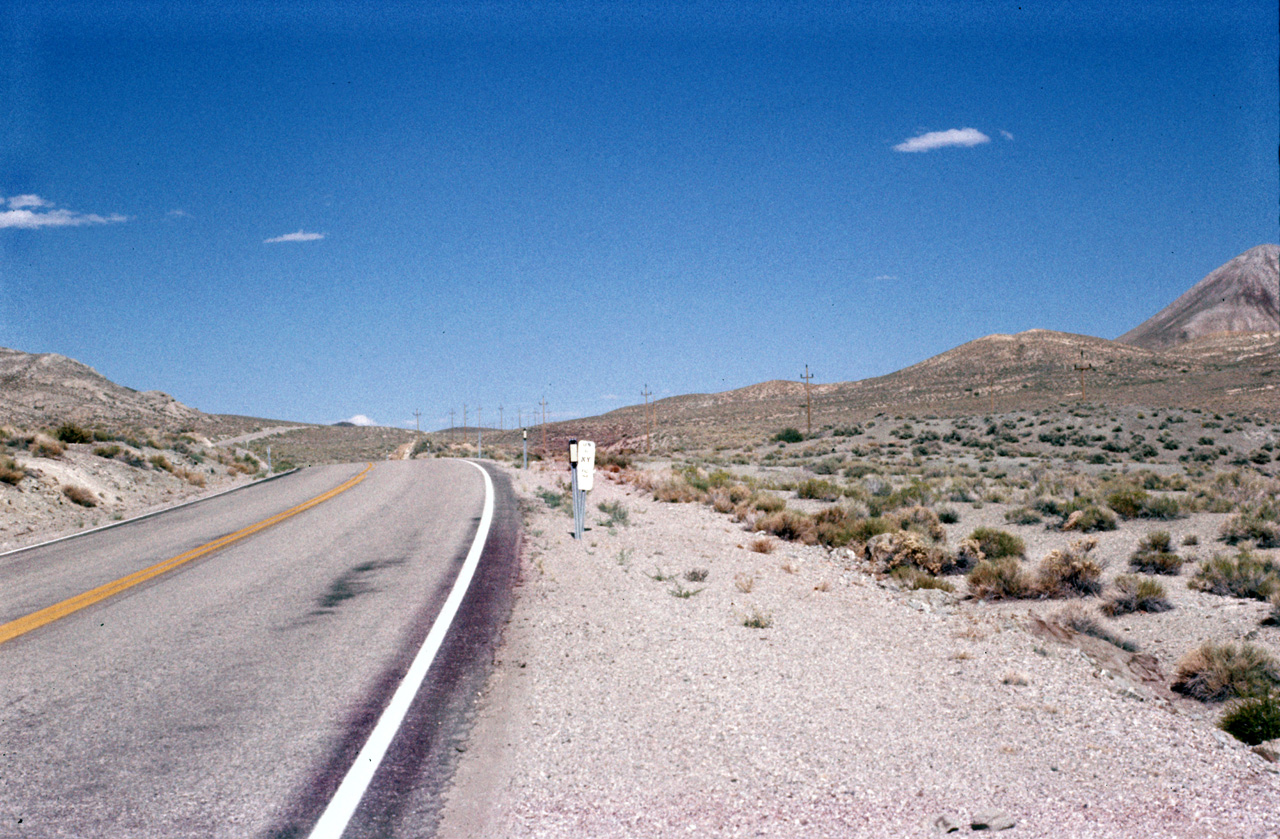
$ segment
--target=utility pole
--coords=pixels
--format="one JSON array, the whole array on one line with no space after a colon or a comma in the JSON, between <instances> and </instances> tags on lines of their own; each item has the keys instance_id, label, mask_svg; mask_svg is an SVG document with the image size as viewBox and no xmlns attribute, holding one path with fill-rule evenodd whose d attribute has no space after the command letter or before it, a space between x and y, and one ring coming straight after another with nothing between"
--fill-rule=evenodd
<instances>
[{"instance_id":1,"label":"utility pole","mask_svg":"<svg viewBox=\"0 0 1280 839\"><path fill-rule=\"evenodd\" d=\"M449 440L453 440L456 427L455 420L455 409L449 409L450 419Z\"/></svg>"},{"instance_id":2,"label":"utility pole","mask_svg":"<svg viewBox=\"0 0 1280 839\"><path fill-rule=\"evenodd\" d=\"M466 403L463 403L463 420L462 427L464 435L464 442L465 440L465 430L468 426L467 417L467 407Z\"/></svg>"},{"instance_id":3,"label":"utility pole","mask_svg":"<svg viewBox=\"0 0 1280 839\"><path fill-rule=\"evenodd\" d=\"M648 400L652 393L649 389L646 382L642 395L645 400L645 410L644 414L646 443L646 453L651 454L651 443L650 434L651 428L649 404Z\"/></svg>"},{"instance_id":4,"label":"utility pole","mask_svg":"<svg viewBox=\"0 0 1280 839\"><path fill-rule=\"evenodd\" d=\"M1081 389L1081 402L1084 402L1086 398L1085 391L1085 371L1094 369L1093 365L1085 363L1084 350L1081 348L1080 353L1081 362L1073 367L1079 372Z\"/></svg>"},{"instance_id":5,"label":"utility pole","mask_svg":"<svg viewBox=\"0 0 1280 839\"><path fill-rule=\"evenodd\" d=\"M544 396L541 402L542 412L542 449L544 457L547 455L546 431L546 413L547 403Z\"/></svg>"},{"instance_id":6,"label":"utility pole","mask_svg":"<svg viewBox=\"0 0 1280 839\"><path fill-rule=\"evenodd\" d=\"M504 430L503 410L503 406L499 405L500 424L499 428L500 432Z\"/></svg>"},{"instance_id":7,"label":"utility pole","mask_svg":"<svg viewBox=\"0 0 1280 839\"><path fill-rule=\"evenodd\" d=\"M420 409L415 409L414 413L415 419L415 429L417 433L421 433L420 424L420 419L421 413Z\"/></svg>"},{"instance_id":8,"label":"utility pole","mask_svg":"<svg viewBox=\"0 0 1280 839\"><path fill-rule=\"evenodd\" d=\"M482 452L482 410L480 406L477 406L477 457L482 457Z\"/></svg>"},{"instance_id":9,"label":"utility pole","mask_svg":"<svg viewBox=\"0 0 1280 839\"><path fill-rule=\"evenodd\" d=\"M805 381L806 387L806 403L807 425L807 435L812 436L811 408L810 389L810 383L813 376L810 372L806 363L804 376L802 377Z\"/></svg>"}]
</instances>

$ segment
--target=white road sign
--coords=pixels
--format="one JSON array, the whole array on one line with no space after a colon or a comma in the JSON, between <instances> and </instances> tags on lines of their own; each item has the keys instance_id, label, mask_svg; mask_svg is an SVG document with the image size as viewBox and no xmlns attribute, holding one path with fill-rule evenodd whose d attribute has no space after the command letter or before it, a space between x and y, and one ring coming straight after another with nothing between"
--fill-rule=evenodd
<instances>
[{"instance_id":1,"label":"white road sign","mask_svg":"<svg viewBox=\"0 0 1280 839\"><path fill-rule=\"evenodd\" d=\"M593 487L594 464L595 454L595 442L586 440L579 440L577 444L578 468L578 486L581 491L590 491Z\"/></svg>"}]
</instances>

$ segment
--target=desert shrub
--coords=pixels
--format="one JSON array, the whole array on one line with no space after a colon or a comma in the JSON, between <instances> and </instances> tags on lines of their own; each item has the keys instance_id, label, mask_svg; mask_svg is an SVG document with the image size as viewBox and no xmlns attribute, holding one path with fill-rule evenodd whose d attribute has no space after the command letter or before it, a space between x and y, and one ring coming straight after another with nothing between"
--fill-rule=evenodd
<instances>
[{"instance_id":1,"label":"desert shrub","mask_svg":"<svg viewBox=\"0 0 1280 839\"><path fill-rule=\"evenodd\" d=\"M625 469L631 468L633 461L630 452L598 452L596 459L596 466L606 471L613 472L619 472Z\"/></svg>"},{"instance_id":2,"label":"desert shrub","mask_svg":"<svg viewBox=\"0 0 1280 839\"><path fill-rule=\"evenodd\" d=\"M782 497L772 493L764 492L755 496L753 503L754 507L761 512L770 513L778 512L785 508L787 502Z\"/></svg>"},{"instance_id":3,"label":"desert shrub","mask_svg":"<svg viewBox=\"0 0 1280 839\"><path fill-rule=\"evenodd\" d=\"M830 481L815 478L811 478L801 482L798 486L796 491L799 498L806 499L813 499L825 501L834 501L841 496L841 489Z\"/></svg>"},{"instance_id":4,"label":"desert shrub","mask_svg":"<svg viewBox=\"0 0 1280 839\"><path fill-rule=\"evenodd\" d=\"M1265 600L1280 589L1280 569L1273 560L1259 557L1248 550L1241 549L1234 557L1221 554L1209 559L1202 561L1188 585L1194 589L1220 595Z\"/></svg>"},{"instance_id":5,"label":"desert shrub","mask_svg":"<svg viewBox=\"0 0 1280 839\"><path fill-rule=\"evenodd\" d=\"M1119 648L1129 652L1136 652L1138 648L1136 644L1115 634L1101 622L1079 605L1073 602L1058 612L1055 618L1058 623L1075 631L1107 642Z\"/></svg>"},{"instance_id":6,"label":"desert shrub","mask_svg":"<svg viewBox=\"0 0 1280 839\"><path fill-rule=\"evenodd\" d=\"M746 614L741 616L742 625L749 628L754 628L763 629L771 627L773 623L772 614L762 610L757 606L752 606L751 610Z\"/></svg>"},{"instance_id":7,"label":"desert shrub","mask_svg":"<svg viewBox=\"0 0 1280 839\"><path fill-rule=\"evenodd\" d=\"M1246 698L1266 695L1280 683L1280 664L1264 649L1246 642L1242 644L1205 642L1185 655L1179 662L1173 685L1174 690L1202 701L1220 701L1235 698Z\"/></svg>"},{"instance_id":8,"label":"desert shrub","mask_svg":"<svg viewBox=\"0 0 1280 839\"><path fill-rule=\"evenodd\" d=\"M983 526L976 528L971 532L968 538L977 542L984 555L989 559L996 559L1004 557L1022 557L1025 552L1025 542L1019 537L1004 531Z\"/></svg>"},{"instance_id":9,"label":"desert shrub","mask_svg":"<svg viewBox=\"0 0 1280 839\"><path fill-rule=\"evenodd\" d=\"M93 453L97 456L109 459L116 457L122 450L119 445L111 444L112 445L99 446L95 447Z\"/></svg>"},{"instance_id":10,"label":"desert shrub","mask_svg":"<svg viewBox=\"0 0 1280 839\"><path fill-rule=\"evenodd\" d=\"M1198 535L1193 533L1185 536L1182 541L1182 545L1187 546L1197 546L1199 543Z\"/></svg>"},{"instance_id":11,"label":"desert shrub","mask_svg":"<svg viewBox=\"0 0 1280 839\"><path fill-rule=\"evenodd\" d=\"M97 506L98 501L91 491L84 487L72 484L62 486L62 494L74 503L81 506L91 508Z\"/></svg>"},{"instance_id":12,"label":"desert shrub","mask_svg":"<svg viewBox=\"0 0 1280 839\"><path fill-rule=\"evenodd\" d=\"M1264 619L1263 623L1275 626L1280 624L1280 590L1271 595L1269 602L1271 607L1271 611Z\"/></svg>"},{"instance_id":13,"label":"desert shrub","mask_svg":"<svg viewBox=\"0 0 1280 839\"><path fill-rule=\"evenodd\" d=\"M1143 501L1139 513L1139 517L1160 520L1170 520L1178 518L1182 515L1181 507L1177 499L1171 496L1158 496L1152 495Z\"/></svg>"},{"instance_id":14,"label":"desert shrub","mask_svg":"<svg viewBox=\"0 0 1280 839\"><path fill-rule=\"evenodd\" d=\"M924 589L931 589L952 592L956 589L951 582L941 579L913 566L899 566L891 571L891 577L905 588L913 590Z\"/></svg>"},{"instance_id":15,"label":"desert shrub","mask_svg":"<svg viewBox=\"0 0 1280 839\"><path fill-rule=\"evenodd\" d=\"M0 460L0 482L12 485L16 485L27 476L25 470L20 467L15 460L9 457L2 457Z\"/></svg>"},{"instance_id":16,"label":"desert shrub","mask_svg":"<svg viewBox=\"0 0 1280 839\"><path fill-rule=\"evenodd\" d=\"M54 458L62 455L65 451L64 445L59 441L43 434L38 434L32 439L31 450L34 455L41 457Z\"/></svg>"},{"instance_id":17,"label":"desert shrub","mask_svg":"<svg viewBox=\"0 0 1280 839\"><path fill-rule=\"evenodd\" d=\"M1052 597L1087 596L1098 594L1102 587L1101 578L1102 564L1088 556L1097 543L1094 539L1076 541L1066 550L1052 549L1041 561L1037 569L1036 590L1041 596Z\"/></svg>"},{"instance_id":18,"label":"desert shrub","mask_svg":"<svg viewBox=\"0 0 1280 839\"><path fill-rule=\"evenodd\" d=\"M1271 548L1280 547L1280 524L1276 520L1280 517L1274 504L1267 504L1235 514L1223 524L1220 531L1220 538L1229 544L1234 545L1244 541L1251 541L1261 548Z\"/></svg>"},{"instance_id":19,"label":"desert shrub","mask_svg":"<svg viewBox=\"0 0 1280 839\"><path fill-rule=\"evenodd\" d=\"M191 484L198 487L204 487L206 484L206 476L201 472L178 467L174 470L173 474Z\"/></svg>"},{"instance_id":20,"label":"desert shrub","mask_svg":"<svg viewBox=\"0 0 1280 839\"><path fill-rule=\"evenodd\" d=\"M1280 694L1270 693L1266 695L1245 699L1237 703L1225 713L1219 724L1220 728L1248 745L1257 745L1266 741L1280 738Z\"/></svg>"},{"instance_id":21,"label":"desert shrub","mask_svg":"<svg viewBox=\"0 0 1280 839\"><path fill-rule=\"evenodd\" d=\"M1146 491L1137 487L1122 487L1108 493L1104 500L1108 507L1125 518L1137 518L1142 509L1142 505L1149 497Z\"/></svg>"},{"instance_id":22,"label":"desert shrub","mask_svg":"<svg viewBox=\"0 0 1280 839\"><path fill-rule=\"evenodd\" d=\"M1106 510L1094 505L1086 505L1069 513L1061 525L1063 530L1077 530L1084 533L1115 530L1117 526L1116 517Z\"/></svg>"},{"instance_id":23,"label":"desert shrub","mask_svg":"<svg viewBox=\"0 0 1280 839\"><path fill-rule=\"evenodd\" d=\"M755 522L755 530L770 533L782 539L790 541L799 541L805 544L817 544L817 528L812 518L800 512L788 509L784 509L762 515Z\"/></svg>"},{"instance_id":24,"label":"desert shrub","mask_svg":"<svg viewBox=\"0 0 1280 839\"><path fill-rule=\"evenodd\" d=\"M705 501L707 497L707 491L705 487L699 487L685 478L682 474L668 478L660 482L654 489L654 498L659 501L675 503L689 503Z\"/></svg>"},{"instance_id":25,"label":"desert shrub","mask_svg":"<svg viewBox=\"0 0 1280 839\"><path fill-rule=\"evenodd\" d=\"M1025 507L1019 507L1005 512L1005 521L1011 524L1022 525L1028 525L1041 522L1042 518L1040 514L1032 510Z\"/></svg>"},{"instance_id":26,"label":"desert shrub","mask_svg":"<svg viewBox=\"0 0 1280 839\"><path fill-rule=\"evenodd\" d=\"M164 455L158 454L148 457L148 462L157 469L169 472L173 472L174 468L172 464Z\"/></svg>"},{"instance_id":27,"label":"desert shrub","mask_svg":"<svg viewBox=\"0 0 1280 839\"><path fill-rule=\"evenodd\" d=\"M759 536L749 542L748 546L749 550L757 553L766 554L772 553L775 548L775 543L773 539L767 536Z\"/></svg>"},{"instance_id":28,"label":"desert shrub","mask_svg":"<svg viewBox=\"0 0 1280 839\"><path fill-rule=\"evenodd\" d=\"M953 569L955 563L943 548L933 543L920 533L912 531L896 530L873 537L866 545L866 558L878 568L890 572L899 567L913 567L932 575L937 575Z\"/></svg>"},{"instance_id":29,"label":"desert shrub","mask_svg":"<svg viewBox=\"0 0 1280 839\"><path fill-rule=\"evenodd\" d=\"M535 494L546 503L549 508L554 509L563 509L567 508L571 510L572 506L572 495L571 490L556 491L549 489L538 489Z\"/></svg>"},{"instance_id":30,"label":"desert shrub","mask_svg":"<svg viewBox=\"0 0 1280 839\"><path fill-rule=\"evenodd\" d=\"M717 513L729 513L734 511L736 506L732 500L727 489L718 487L709 491L707 498L707 502Z\"/></svg>"},{"instance_id":31,"label":"desert shrub","mask_svg":"<svg viewBox=\"0 0 1280 839\"><path fill-rule=\"evenodd\" d=\"M1133 612L1157 613L1169 610L1173 607L1165 597L1166 592L1162 584L1156 580L1140 575L1119 575L1114 582L1116 591L1101 607L1104 613L1112 617Z\"/></svg>"},{"instance_id":32,"label":"desert shrub","mask_svg":"<svg viewBox=\"0 0 1280 839\"><path fill-rule=\"evenodd\" d=\"M703 582L707 580L709 575L709 570L705 568L694 568L687 571L684 575L685 580L689 582Z\"/></svg>"},{"instance_id":33,"label":"desert shrub","mask_svg":"<svg viewBox=\"0 0 1280 839\"><path fill-rule=\"evenodd\" d=\"M54 437L61 442L69 444L80 444L93 442L93 437L92 433L75 424L67 422L61 425L54 433Z\"/></svg>"},{"instance_id":34,"label":"desert shrub","mask_svg":"<svg viewBox=\"0 0 1280 839\"><path fill-rule=\"evenodd\" d=\"M958 523L960 517L958 511L948 506L943 506L936 511L940 522L946 524L953 524Z\"/></svg>"},{"instance_id":35,"label":"desert shrub","mask_svg":"<svg viewBox=\"0 0 1280 839\"><path fill-rule=\"evenodd\" d=\"M777 433L771 438L773 442L796 443L802 442L804 438L800 431L796 428L792 427L786 427Z\"/></svg>"},{"instance_id":36,"label":"desert shrub","mask_svg":"<svg viewBox=\"0 0 1280 839\"><path fill-rule=\"evenodd\" d=\"M1136 549L1130 557L1129 564L1133 570L1148 573L1173 575L1179 574L1184 561L1182 557L1169 550L1171 543L1170 534L1166 531L1152 531L1141 539Z\"/></svg>"},{"instance_id":37,"label":"desert shrub","mask_svg":"<svg viewBox=\"0 0 1280 839\"><path fill-rule=\"evenodd\" d=\"M729 497L729 500L735 504L740 504L750 500L754 494L754 490L750 486L740 483L735 483L728 487L726 491Z\"/></svg>"},{"instance_id":38,"label":"desert shrub","mask_svg":"<svg viewBox=\"0 0 1280 839\"><path fill-rule=\"evenodd\" d=\"M614 501L610 502L602 502L598 504L598 510L609 517L600 523L605 527L613 527L619 525L629 525L629 512L625 505L620 501Z\"/></svg>"},{"instance_id":39,"label":"desert shrub","mask_svg":"<svg viewBox=\"0 0 1280 839\"><path fill-rule=\"evenodd\" d=\"M967 575L968 586L974 597L981 599L1008 599L1028 597L1034 593L1034 587L1030 578L1015 556L1004 556L996 559L985 559L977 563Z\"/></svg>"}]
</instances>

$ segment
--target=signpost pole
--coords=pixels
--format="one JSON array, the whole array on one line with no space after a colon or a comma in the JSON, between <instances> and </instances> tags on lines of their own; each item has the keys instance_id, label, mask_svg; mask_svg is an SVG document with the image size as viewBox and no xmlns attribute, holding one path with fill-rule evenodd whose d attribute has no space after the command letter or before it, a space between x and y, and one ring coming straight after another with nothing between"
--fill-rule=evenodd
<instances>
[{"instance_id":1,"label":"signpost pole","mask_svg":"<svg viewBox=\"0 0 1280 839\"><path fill-rule=\"evenodd\" d=\"M571 473L571 488L574 523L574 531L573 538L581 541L583 530L580 517L581 513L581 502L579 486L578 461L578 441L574 439L569 441L569 457Z\"/></svg>"},{"instance_id":2,"label":"signpost pole","mask_svg":"<svg viewBox=\"0 0 1280 839\"><path fill-rule=\"evenodd\" d=\"M527 470L528 466L528 456L527 452L528 448L527 435L527 429L522 429L522 446L523 450L522 459L522 468Z\"/></svg>"}]
</instances>

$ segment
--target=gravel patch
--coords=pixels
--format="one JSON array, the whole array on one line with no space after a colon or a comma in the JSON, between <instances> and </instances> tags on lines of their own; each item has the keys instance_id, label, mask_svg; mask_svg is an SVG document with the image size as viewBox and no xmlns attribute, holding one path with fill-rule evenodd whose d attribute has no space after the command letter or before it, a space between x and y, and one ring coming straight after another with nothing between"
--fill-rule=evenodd
<instances>
[{"instance_id":1,"label":"gravel patch","mask_svg":"<svg viewBox=\"0 0 1280 839\"><path fill-rule=\"evenodd\" d=\"M958 592L901 591L865 573L846 553L782 542L771 555L748 550L752 535L703 505L659 503L633 487L600 478L589 498L588 531L580 544L571 539L572 519L536 495L568 478L561 465L510 473L527 507L525 552L516 603L459 763L438 835L442 837L662 837L679 835L821 837L936 835L951 824L968 834L979 819L1017 836L1275 837L1280 834L1280 775L1274 765L1213 727L1222 708L1186 701L1116 665L1116 658L1034 633L1032 615L1051 616L1064 601L973 602ZM1280 653L1280 629L1257 626L1266 606L1186 590L1190 562L1180 578L1163 578L1176 609L1157 615L1126 615L1113 624L1170 674L1176 658L1203 639L1245 637ZM948 527L952 544L980 523L1023 533L1031 561L1079 536L1004 524L1004 505L957 505L962 521ZM1108 579L1120 572L1139 535L1158 525L1129 523L1102 535L1095 554L1109 561ZM1157 526L1181 536L1198 528L1206 554L1217 522L1195 517ZM603 528L600 502L621 502L629 512L629 525ZM768 618L767 629L742 625L752 613ZM707 568L706 581L686 582L684 573Z\"/></svg>"}]
</instances>

